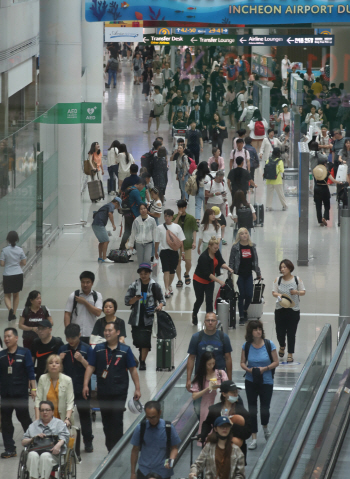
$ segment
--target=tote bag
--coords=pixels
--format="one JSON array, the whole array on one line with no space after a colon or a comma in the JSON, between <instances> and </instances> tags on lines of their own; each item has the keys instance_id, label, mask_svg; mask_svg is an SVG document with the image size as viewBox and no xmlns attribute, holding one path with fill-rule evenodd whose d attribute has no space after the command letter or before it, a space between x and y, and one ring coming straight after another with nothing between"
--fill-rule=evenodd
<instances>
[{"instance_id":1,"label":"tote bag","mask_svg":"<svg viewBox=\"0 0 350 479\"><path fill-rule=\"evenodd\" d=\"M347 172L348 168L347 165L340 165L338 168L337 173L336 180L341 182L345 182L347 178Z\"/></svg>"}]
</instances>

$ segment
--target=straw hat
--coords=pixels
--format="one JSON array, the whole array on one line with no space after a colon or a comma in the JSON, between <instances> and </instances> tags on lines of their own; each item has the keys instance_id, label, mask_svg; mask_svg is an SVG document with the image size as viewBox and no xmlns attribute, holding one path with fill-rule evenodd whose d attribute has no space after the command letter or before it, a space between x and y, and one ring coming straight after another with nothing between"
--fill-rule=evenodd
<instances>
[{"instance_id":1,"label":"straw hat","mask_svg":"<svg viewBox=\"0 0 350 479\"><path fill-rule=\"evenodd\" d=\"M281 294L281 301L278 303L284 308L292 308L295 306L295 302L292 300L290 295L283 293L285 294Z\"/></svg>"},{"instance_id":2,"label":"straw hat","mask_svg":"<svg viewBox=\"0 0 350 479\"><path fill-rule=\"evenodd\" d=\"M313 174L315 178L317 181L321 181L324 180L327 176L327 168L323 165L317 165L313 170Z\"/></svg>"}]
</instances>

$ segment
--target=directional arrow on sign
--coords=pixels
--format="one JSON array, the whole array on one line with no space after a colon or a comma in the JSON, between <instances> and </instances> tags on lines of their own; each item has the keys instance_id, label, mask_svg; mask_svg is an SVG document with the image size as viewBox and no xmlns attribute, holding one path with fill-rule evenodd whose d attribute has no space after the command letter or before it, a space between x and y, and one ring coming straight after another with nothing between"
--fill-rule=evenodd
<instances>
[{"instance_id":1,"label":"directional arrow on sign","mask_svg":"<svg viewBox=\"0 0 350 479\"><path fill-rule=\"evenodd\" d=\"M245 40L242 36L240 39L240 43L243 43L248 40Z\"/></svg>"},{"instance_id":2,"label":"directional arrow on sign","mask_svg":"<svg viewBox=\"0 0 350 479\"><path fill-rule=\"evenodd\" d=\"M144 42L148 42L149 40L149 38L144 37L143 40Z\"/></svg>"},{"instance_id":3,"label":"directional arrow on sign","mask_svg":"<svg viewBox=\"0 0 350 479\"><path fill-rule=\"evenodd\" d=\"M287 40L288 43L290 44L295 41L291 39L291 38L290 36Z\"/></svg>"},{"instance_id":4,"label":"directional arrow on sign","mask_svg":"<svg viewBox=\"0 0 350 479\"><path fill-rule=\"evenodd\" d=\"M194 37L192 37L191 40L192 43L199 41Z\"/></svg>"}]
</instances>

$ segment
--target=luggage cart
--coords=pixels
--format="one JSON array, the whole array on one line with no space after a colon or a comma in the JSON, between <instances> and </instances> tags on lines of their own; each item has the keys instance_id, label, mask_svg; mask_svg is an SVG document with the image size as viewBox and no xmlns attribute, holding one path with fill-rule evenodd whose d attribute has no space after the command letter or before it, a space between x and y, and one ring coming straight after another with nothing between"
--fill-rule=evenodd
<instances>
[{"instance_id":1,"label":"luggage cart","mask_svg":"<svg viewBox=\"0 0 350 479\"><path fill-rule=\"evenodd\" d=\"M173 143L173 147L174 149L177 145L177 141L179 138L183 138L185 141L186 135L186 129L178 129L172 128Z\"/></svg>"}]
</instances>

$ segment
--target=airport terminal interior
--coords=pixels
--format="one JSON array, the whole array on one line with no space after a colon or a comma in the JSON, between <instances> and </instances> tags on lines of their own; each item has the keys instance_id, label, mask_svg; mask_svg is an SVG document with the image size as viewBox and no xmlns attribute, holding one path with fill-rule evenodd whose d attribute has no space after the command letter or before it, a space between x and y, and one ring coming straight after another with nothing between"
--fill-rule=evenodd
<instances>
[{"instance_id":1,"label":"airport terminal interior","mask_svg":"<svg viewBox=\"0 0 350 479\"><path fill-rule=\"evenodd\" d=\"M215 172L205 178L204 189L210 193L213 182L228 190L224 202L204 201L198 216L197 196L189 195L186 214L194 216L199 227L206 209L215 204L222 208L216 216L220 222L219 250L227 266L238 229L230 210L234 195L227 184L230 171L239 167L230 160L238 157L236 139L251 137L258 164L242 197L255 208L250 236L258 254L249 264L250 270L258 259L261 282L266 286L260 302L249 306L247 315L240 316L238 305L239 284L233 285L237 294L228 304L235 315L234 324L217 305L218 320L232 347L232 380L238 388L244 407L248 410L245 372L241 367L242 350L250 320L261 320L266 337L281 351L276 331L275 312L282 298L272 294L282 261L290 260L306 295L294 296L300 303L300 318L296 333L295 351L289 355L288 347L280 357L274 376L269 425L270 437L265 438L259 415L256 447L249 448L255 437L247 438L246 466L242 475L209 475L218 478L343 478L348 477L350 437L348 430L350 378L349 373L350 303L348 296L350 217L347 207L347 189L350 171L350 123L348 114L350 87L347 70L348 27L337 18L330 28L326 24L246 25L225 25L226 29L215 24L217 36L235 38L236 45L151 44L133 41L132 35L162 35L163 23L136 21L122 25L126 35L114 38L111 32L117 28L118 17L96 21L101 2L86 2L96 8L94 20L85 21L85 1L12 0L0 0L0 249L8 247L7 234L15 230L27 261L23 266L24 279L14 320L5 302L7 284L0 282L0 336L5 350L4 328L18 328L18 347L24 346L19 321L29 293L37 289L53 320L52 335L66 342L64 317L68 295L80 288L80 273L88 270L96 276L92 289L117 302L117 317L124 320L126 327L125 343L139 360L130 322L131 306L124 300L130 285L139 278L138 254L128 242L127 263L101 258L101 238L93 227L95 212L113 200L115 229L109 219L102 229L108 252L119 249L127 220L121 211L128 199L117 182L111 182L109 172L111 143L118 141L119 182L130 176L130 168L120 156L126 149L140 170L146 153L166 147L167 183L158 225L164 224L164 209L178 213L178 201L184 198L178 175L186 176L175 157L178 138L188 138L193 117L199 145L191 151L197 165L212 158L214 145L220 147L218 170L224 170L224 182L215 183ZM175 276L170 292L163 270L166 264L153 253L142 262L150 264L152 279L159 284L166 301L164 308L176 327L176 338L171 340L172 356L170 370L164 369L158 351L160 340L153 333L145 369L137 367L142 405L153 399L161 401L163 419L171 421L181 440L172 478L186 478L202 449L193 438L199 425L191 394L186 388L186 367L191 337L205 328L206 304L204 300L197 316L192 313L198 294L198 262L205 249L198 251L199 233L191 252L190 280L185 279L185 261L181 261L181 277ZM130 472L131 436L145 414L130 411L127 402L134 397L135 389L131 374L124 415L123 436L108 454L99 403L95 398L92 411L93 453L86 452L82 440L80 455L74 453L76 468L60 471L62 478L135 478ZM19 469L24 431L18 418L13 412L13 435L17 457L0 457L0 477L26 479L30 476ZM103 199L96 195L91 183L99 183L84 171L90 150L98 142ZM238 43L240 37L249 42L249 36L281 38L281 45ZM265 164L276 160L282 171L277 169L277 179L267 179ZM319 184L330 193L317 216ZM12 367L0 370L1 394ZM211 117L208 121L204 92L208 84ZM137 478L167 479L169 475L142 475ZM197 123L195 114L196 92L201 111ZM29 415L35 420L33 399L29 397ZM2 416L1 454L6 451ZM197 14L186 5L189 23ZM228 271L221 268L220 281L229 278ZM214 282L214 300L219 294L220 283ZM74 424L80 426L79 413L74 410ZM244 160L244 170L254 169L251 152L250 169ZM158 172L152 171L156 193ZM2 252L1 273L7 264ZM181 27L181 20L169 30ZM285 43L288 36L296 44ZM130 7L124 1L119 9ZM163 144L153 144L160 137ZM153 190L146 185L148 196Z\"/></svg>"}]
</instances>

